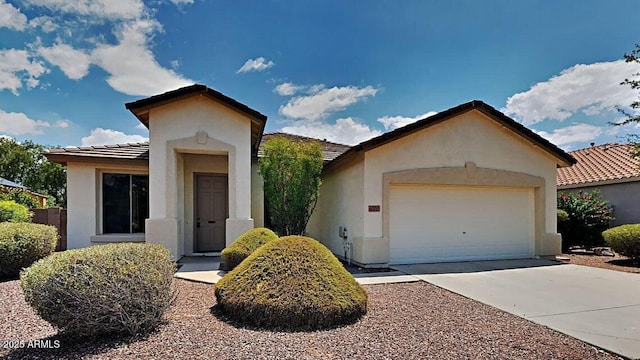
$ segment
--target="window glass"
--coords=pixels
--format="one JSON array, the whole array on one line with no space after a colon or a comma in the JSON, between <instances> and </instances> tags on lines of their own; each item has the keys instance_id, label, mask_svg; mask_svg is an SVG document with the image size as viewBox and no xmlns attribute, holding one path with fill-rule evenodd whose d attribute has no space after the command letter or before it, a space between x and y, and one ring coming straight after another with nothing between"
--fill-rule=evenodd
<instances>
[{"instance_id":1,"label":"window glass","mask_svg":"<svg viewBox=\"0 0 640 360\"><path fill-rule=\"evenodd\" d=\"M148 216L148 175L143 175L115 174L103 173L103 190L102 194L103 214L103 234L128 233L142 233L145 229L145 220Z\"/></svg>"},{"instance_id":2,"label":"window glass","mask_svg":"<svg viewBox=\"0 0 640 360\"><path fill-rule=\"evenodd\" d=\"M103 233L130 233L130 201L129 197L130 183L130 175L122 174L103 174Z\"/></svg>"},{"instance_id":3,"label":"window glass","mask_svg":"<svg viewBox=\"0 0 640 360\"><path fill-rule=\"evenodd\" d=\"M131 227L133 233L140 233L145 231L145 220L148 216L148 176L132 175L132 220Z\"/></svg>"}]
</instances>

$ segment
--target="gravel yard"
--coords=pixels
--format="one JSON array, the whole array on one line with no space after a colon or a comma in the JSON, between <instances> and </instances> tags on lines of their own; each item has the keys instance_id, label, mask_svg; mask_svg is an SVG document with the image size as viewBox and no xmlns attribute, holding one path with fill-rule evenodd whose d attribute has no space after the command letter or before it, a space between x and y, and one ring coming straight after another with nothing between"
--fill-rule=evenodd
<instances>
[{"instance_id":1,"label":"gravel yard","mask_svg":"<svg viewBox=\"0 0 640 360\"><path fill-rule=\"evenodd\" d=\"M617 254L613 257L605 256L599 256L587 254L563 254L563 256L570 259L569 264L588 266L601 268L632 273L640 273L640 263L634 262L628 258Z\"/></svg>"},{"instance_id":2,"label":"gravel yard","mask_svg":"<svg viewBox=\"0 0 640 360\"><path fill-rule=\"evenodd\" d=\"M59 340L60 349L0 349L0 355L10 359L29 358L149 359L156 358L201 359L205 358L224 359L447 359L473 358L478 359L616 359L617 357L567 336L544 327L423 282L366 286L369 296L369 313L356 324L326 331L307 333L278 333L237 328L221 320L213 314L211 308L215 303L212 285L176 280L179 291L177 302L167 316L167 323L157 332L144 339L127 342L112 340L81 342L55 335L56 331L34 314L23 299L19 281L0 282L0 340L5 348L8 342L42 339Z\"/></svg>"}]
</instances>

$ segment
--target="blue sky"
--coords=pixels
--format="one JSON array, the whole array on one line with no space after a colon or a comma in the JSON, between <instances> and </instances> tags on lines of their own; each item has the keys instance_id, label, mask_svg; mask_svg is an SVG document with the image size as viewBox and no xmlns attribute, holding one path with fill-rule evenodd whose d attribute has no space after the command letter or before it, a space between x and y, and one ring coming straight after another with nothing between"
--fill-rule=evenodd
<instances>
[{"instance_id":1,"label":"blue sky","mask_svg":"<svg viewBox=\"0 0 640 360\"><path fill-rule=\"evenodd\" d=\"M124 103L194 83L203 83L269 116L267 131L283 131L352 144L473 99L483 100L567 150L588 146L590 142L624 141L624 134L640 132L634 124L616 128L607 124L623 118L614 108L630 104L639 94L618 83L640 71L640 65L624 63L621 59L640 39L635 19L640 3L636 1L326 1L112 0L0 0L0 135L50 145L71 146L144 141L149 134L124 107Z\"/></svg>"}]
</instances>

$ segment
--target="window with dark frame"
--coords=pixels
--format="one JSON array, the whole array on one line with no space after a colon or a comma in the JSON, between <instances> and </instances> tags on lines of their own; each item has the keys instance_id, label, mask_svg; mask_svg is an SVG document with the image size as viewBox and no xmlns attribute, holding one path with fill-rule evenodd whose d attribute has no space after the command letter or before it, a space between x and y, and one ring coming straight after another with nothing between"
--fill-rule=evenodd
<instances>
[{"instance_id":1,"label":"window with dark frame","mask_svg":"<svg viewBox=\"0 0 640 360\"><path fill-rule=\"evenodd\" d=\"M102 178L102 202L103 234L142 233L145 231L145 220L148 216L148 175L140 175L109 173L103 173Z\"/></svg>"}]
</instances>

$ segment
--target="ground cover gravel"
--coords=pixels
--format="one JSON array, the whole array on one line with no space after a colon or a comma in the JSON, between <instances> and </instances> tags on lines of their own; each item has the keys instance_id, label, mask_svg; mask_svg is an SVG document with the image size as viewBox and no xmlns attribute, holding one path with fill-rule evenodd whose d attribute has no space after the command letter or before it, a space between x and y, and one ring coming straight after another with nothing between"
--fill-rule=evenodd
<instances>
[{"instance_id":1,"label":"ground cover gravel","mask_svg":"<svg viewBox=\"0 0 640 360\"><path fill-rule=\"evenodd\" d=\"M166 323L156 332L144 338L129 340L116 339L80 340L65 337L39 318L24 301L19 281L0 282L0 357L11 359L282 359L617 359L617 357L563 334L423 282L365 286L369 296L369 313L356 324L330 330L304 333L278 333L241 328L228 323L212 306L216 303L212 285L176 280L179 295L175 304L166 316ZM45 340L36 343L32 340Z\"/></svg>"},{"instance_id":2,"label":"ground cover gravel","mask_svg":"<svg viewBox=\"0 0 640 360\"><path fill-rule=\"evenodd\" d=\"M569 259L568 263L578 265L589 266L625 272L640 274L640 261L634 261L626 257L617 254L613 257L607 256L602 256L587 254L573 254L563 254L564 257Z\"/></svg>"}]
</instances>

